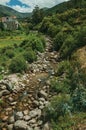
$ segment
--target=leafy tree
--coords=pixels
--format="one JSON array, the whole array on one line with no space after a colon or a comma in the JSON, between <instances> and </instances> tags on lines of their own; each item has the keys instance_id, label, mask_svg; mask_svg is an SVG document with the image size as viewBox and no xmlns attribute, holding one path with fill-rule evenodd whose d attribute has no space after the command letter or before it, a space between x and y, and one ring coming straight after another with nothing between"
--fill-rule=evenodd
<instances>
[{"instance_id":1,"label":"leafy tree","mask_svg":"<svg viewBox=\"0 0 86 130\"><path fill-rule=\"evenodd\" d=\"M32 17L32 22L35 24L37 24L41 22L44 16L43 11L43 9L40 9L37 5L34 10L33 8Z\"/></svg>"}]
</instances>

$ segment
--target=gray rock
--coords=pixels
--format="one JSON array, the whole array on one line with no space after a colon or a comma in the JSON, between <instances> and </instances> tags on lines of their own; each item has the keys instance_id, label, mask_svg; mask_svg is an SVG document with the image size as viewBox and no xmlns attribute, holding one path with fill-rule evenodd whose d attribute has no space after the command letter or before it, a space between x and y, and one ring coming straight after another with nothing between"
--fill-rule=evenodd
<instances>
[{"instance_id":1,"label":"gray rock","mask_svg":"<svg viewBox=\"0 0 86 130\"><path fill-rule=\"evenodd\" d=\"M44 107L42 104L40 107L39 105L39 109L42 109L40 110L44 109Z\"/></svg>"},{"instance_id":2,"label":"gray rock","mask_svg":"<svg viewBox=\"0 0 86 130\"><path fill-rule=\"evenodd\" d=\"M0 85L0 89L3 90L7 89L6 88L6 86L4 85Z\"/></svg>"},{"instance_id":3,"label":"gray rock","mask_svg":"<svg viewBox=\"0 0 86 130\"><path fill-rule=\"evenodd\" d=\"M10 97L7 99L11 102L13 102L14 99L11 97Z\"/></svg>"},{"instance_id":4,"label":"gray rock","mask_svg":"<svg viewBox=\"0 0 86 130\"><path fill-rule=\"evenodd\" d=\"M35 124L37 122L35 121L37 120L33 119L29 121L28 124Z\"/></svg>"},{"instance_id":5,"label":"gray rock","mask_svg":"<svg viewBox=\"0 0 86 130\"><path fill-rule=\"evenodd\" d=\"M40 130L40 128L39 127L35 127L34 130Z\"/></svg>"},{"instance_id":6,"label":"gray rock","mask_svg":"<svg viewBox=\"0 0 86 130\"><path fill-rule=\"evenodd\" d=\"M17 120L14 124L14 130L27 130L28 126L27 127L27 122L26 122L22 120Z\"/></svg>"},{"instance_id":7,"label":"gray rock","mask_svg":"<svg viewBox=\"0 0 86 130\"><path fill-rule=\"evenodd\" d=\"M43 128L42 130L52 130L49 125L49 123L46 123Z\"/></svg>"},{"instance_id":8,"label":"gray rock","mask_svg":"<svg viewBox=\"0 0 86 130\"><path fill-rule=\"evenodd\" d=\"M7 126L7 130L13 130L13 124L11 124Z\"/></svg>"},{"instance_id":9,"label":"gray rock","mask_svg":"<svg viewBox=\"0 0 86 130\"><path fill-rule=\"evenodd\" d=\"M29 125L27 128L27 130L33 130L33 127L32 129Z\"/></svg>"},{"instance_id":10,"label":"gray rock","mask_svg":"<svg viewBox=\"0 0 86 130\"><path fill-rule=\"evenodd\" d=\"M36 100L34 100L33 103L38 106L39 104L40 103Z\"/></svg>"},{"instance_id":11,"label":"gray rock","mask_svg":"<svg viewBox=\"0 0 86 130\"><path fill-rule=\"evenodd\" d=\"M31 111L30 111L29 115L32 119L33 118L37 116L40 117L41 115L41 110L37 108L38 109L35 109Z\"/></svg>"},{"instance_id":12,"label":"gray rock","mask_svg":"<svg viewBox=\"0 0 86 130\"><path fill-rule=\"evenodd\" d=\"M39 93L41 97L47 98L48 94L44 91L42 89Z\"/></svg>"},{"instance_id":13,"label":"gray rock","mask_svg":"<svg viewBox=\"0 0 86 130\"><path fill-rule=\"evenodd\" d=\"M5 96L10 94L11 93L7 90L2 90L0 93L0 97Z\"/></svg>"},{"instance_id":14,"label":"gray rock","mask_svg":"<svg viewBox=\"0 0 86 130\"><path fill-rule=\"evenodd\" d=\"M23 111L24 115L28 115L29 111L28 110L24 110L26 111Z\"/></svg>"},{"instance_id":15,"label":"gray rock","mask_svg":"<svg viewBox=\"0 0 86 130\"><path fill-rule=\"evenodd\" d=\"M11 116L8 121L10 124L14 123L15 121L14 116Z\"/></svg>"},{"instance_id":16,"label":"gray rock","mask_svg":"<svg viewBox=\"0 0 86 130\"><path fill-rule=\"evenodd\" d=\"M39 101L45 102L45 98L39 98Z\"/></svg>"},{"instance_id":17,"label":"gray rock","mask_svg":"<svg viewBox=\"0 0 86 130\"><path fill-rule=\"evenodd\" d=\"M27 121L28 121L32 118L30 116L26 115L25 117L24 115L24 120Z\"/></svg>"},{"instance_id":18,"label":"gray rock","mask_svg":"<svg viewBox=\"0 0 86 130\"><path fill-rule=\"evenodd\" d=\"M22 120L24 116L22 112L17 112L15 116L16 120Z\"/></svg>"},{"instance_id":19,"label":"gray rock","mask_svg":"<svg viewBox=\"0 0 86 130\"><path fill-rule=\"evenodd\" d=\"M17 104L16 100L15 102L10 103L11 106L13 106Z\"/></svg>"},{"instance_id":20,"label":"gray rock","mask_svg":"<svg viewBox=\"0 0 86 130\"><path fill-rule=\"evenodd\" d=\"M44 102L40 101L39 102L40 105L44 105Z\"/></svg>"}]
</instances>

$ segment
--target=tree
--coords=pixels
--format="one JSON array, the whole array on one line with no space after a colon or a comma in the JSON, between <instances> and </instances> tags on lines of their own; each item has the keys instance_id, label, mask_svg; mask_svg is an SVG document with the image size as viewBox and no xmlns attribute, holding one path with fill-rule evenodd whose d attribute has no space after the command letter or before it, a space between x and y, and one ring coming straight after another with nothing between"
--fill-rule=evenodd
<instances>
[{"instance_id":1,"label":"tree","mask_svg":"<svg viewBox=\"0 0 86 130\"><path fill-rule=\"evenodd\" d=\"M37 24L41 22L44 16L43 9L39 9L39 7L37 6L33 9L32 18L32 22L35 24Z\"/></svg>"}]
</instances>

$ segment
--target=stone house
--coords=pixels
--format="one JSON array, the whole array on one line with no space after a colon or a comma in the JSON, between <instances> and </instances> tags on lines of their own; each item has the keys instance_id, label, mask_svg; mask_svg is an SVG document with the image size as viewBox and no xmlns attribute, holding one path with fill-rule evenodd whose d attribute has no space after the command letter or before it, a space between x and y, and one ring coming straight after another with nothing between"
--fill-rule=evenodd
<instances>
[{"instance_id":1,"label":"stone house","mask_svg":"<svg viewBox=\"0 0 86 130\"><path fill-rule=\"evenodd\" d=\"M2 16L1 21L3 24L5 29L8 30L14 30L18 29L19 25L18 20L17 22L16 16L10 16L12 17L6 16L8 17L3 17Z\"/></svg>"}]
</instances>

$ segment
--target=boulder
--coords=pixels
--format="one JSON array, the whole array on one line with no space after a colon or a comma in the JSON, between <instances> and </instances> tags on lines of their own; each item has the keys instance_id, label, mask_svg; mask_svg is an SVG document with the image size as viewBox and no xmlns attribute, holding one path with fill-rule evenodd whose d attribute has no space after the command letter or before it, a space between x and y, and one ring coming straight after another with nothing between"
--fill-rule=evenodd
<instances>
[{"instance_id":1,"label":"boulder","mask_svg":"<svg viewBox=\"0 0 86 130\"><path fill-rule=\"evenodd\" d=\"M49 125L49 123L45 123L43 129L41 130L52 130Z\"/></svg>"},{"instance_id":2,"label":"boulder","mask_svg":"<svg viewBox=\"0 0 86 130\"><path fill-rule=\"evenodd\" d=\"M41 115L41 110L37 108L38 109L35 109L31 111L30 111L29 115L32 119L33 118L37 116L40 117Z\"/></svg>"},{"instance_id":3,"label":"boulder","mask_svg":"<svg viewBox=\"0 0 86 130\"><path fill-rule=\"evenodd\" d=\"M23 112L17 112L15 116L15 119L18 120L22 120L24 115L23 116Z\"/></svg>"},{"instance_id":4,"label":"boulder","mask_svg":"<svg viewBox=\"0 0 86 130\"><path fill-rule=\"evenodd\" d=\"M14 124L14 130L27 130L28 126L27 127L27 122L26 122L22 120L17 120Z\"/></svg>"},{"instance_id":5,"label":"boulder","mask_svg":"<svg viewBox=\"0 0 86 130\"><path fill-rule=\"evenodd\" d=\"M13 124L11 124L7 126L7 130L13 130Z\"/></svg>"},{"instance_id":6,"label":"boulder","mask_svg":"<svg viewBox=\"0 0 86 130\"><path fill-rule=\"evenodd\" d=\"M10 124L14 123L15 121L14 116L11 116L8 121Z\"/></svg>"}]
</instances>

